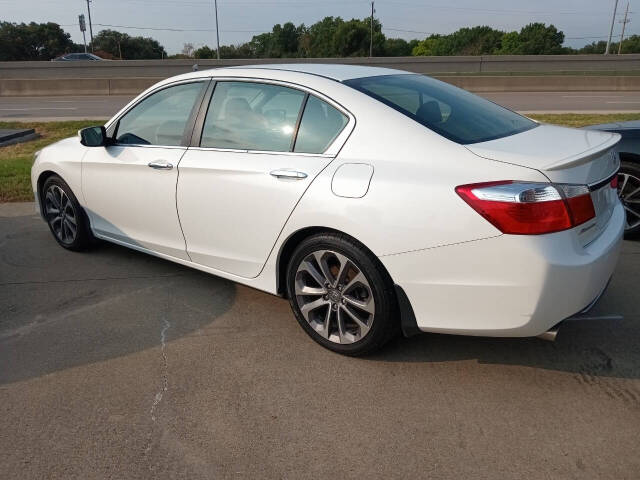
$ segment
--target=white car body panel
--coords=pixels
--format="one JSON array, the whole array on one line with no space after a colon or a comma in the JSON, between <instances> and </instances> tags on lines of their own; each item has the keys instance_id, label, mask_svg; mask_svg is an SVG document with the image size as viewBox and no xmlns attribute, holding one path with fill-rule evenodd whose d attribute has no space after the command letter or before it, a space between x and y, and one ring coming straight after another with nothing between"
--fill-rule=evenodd
<instances>
[{"instance_id":1,"label":"white car body panel","mask_svg":"<svg viewBox=\"0 0 640 480\"><path fill-rule=\"evenodd\" d=\"M188 254L194 262L243 277L254 278L259 274L289 215L305 191L317 175L333 159L317 155L289 155L274 153L254 153L208 149L189 149L179 165L180 178L177 191L177 202L182 227L187 243ZM308 176L300 179L276 178L269 173L280 170L299 171Z\"/></svg>"},{"instance_id":2,"label":"white car body panel","mask_svg":"<svg viewBox=\"0 0 640 480\"><path fill-rule=\"evenodd\" d=\"M618 139L616 135L543 126L498 140L464 146L446 139L391 108L338 81L346 78L403 73L395 70L340 65L326 66L290 64L223 69L195 72L168 79L142 93L106 124L107 129L125 111L145 96L164 85L195 78L236 79L282 83L316 94L349 113L349 125L322 156L191 148L142 148L134 155L116 155L108 162L98 158L105 148L84 148L76 137L44 148L31 169L34 192L42 172L55 172L67 182L90 217L92 229L99 237L272 293L277 293L282 250L289 238L306 229L326 228L346 233L364 244L384 265L395 283L406 292L421 330L476 335L513 336L537 335L588 305L606 285L616 265L625 215L619 204L611 204L610 212L600 220L598 231L586 242L579 228L540 236L504 235L465 203L454 191L457 185L502 180L584 183L602 180L617 167L607 162L608 152ZM177 168L169 171L152 170L144 165L156 157L157 150ZM304 180L285 180L271 176L270 171L284 168L307 173ZM123 201L107 202L113 188ZM130 176L122 181L123 164ZM176 225L181 223L183 236L177 235ZM159 191L174 186L166 196Z\"/></svg>"},{"instance_id":3,"label":"white car body panel","mask_svg":"<svg viewBox=\"0 0 640 480\"><path fill-rule=\"evenodd\" d=\"M139 245L145 248L186 260L190 260L185 250L185 243L176 209L175 188L179 174L176 168L168 170L154 170L147 165L152 162L167 162L175 167L187 150L182 147L130 146L113 145L102 149L89 148L83 159L83 168L82 179L85 208L93 230L100 238L118 240L124 244Z\"/></svg>"}]
</instances>

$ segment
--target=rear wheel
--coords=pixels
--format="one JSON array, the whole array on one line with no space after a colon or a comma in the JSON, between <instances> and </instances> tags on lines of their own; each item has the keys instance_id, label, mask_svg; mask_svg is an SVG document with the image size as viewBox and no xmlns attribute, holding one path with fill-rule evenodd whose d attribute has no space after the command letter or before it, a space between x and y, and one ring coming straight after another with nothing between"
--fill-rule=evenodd
<instances>
[{"instance_id":1,"label":"rear wheel","mask_svg":"<svg viewBox=\"0 0 640 480\"><path fill-rule=\"evenodd\" d=\"M70 250L78 251L87 248L91 242L92 238L84 212L70 188L59 176L53 175L45 181L42 190L42 202L43 212L48 225L56 241L63 247Z\"/></svg>"},{"instance_id":2,"label":"rear wheel","mask_svg":"<svg viewBox=\"0 0 640 480\"><path fill-rule=\"evenodd\" d=\"M622 161L618 177L618 194L626 212L625 238L637 237L640 232L640 164L627 161Z\"/></svg>"},{"instance_id":3,"label":"rear wheel","mask_svg":"<svg viewBox=\"0 0 640 480\"><path fill-rule=\"evenodd\" d=\"M356 241L344 235L330 233L315 235L303 241L294 252L288 266L287 283L288 296L296 318L305 331L317 342L329 349L347 355L359 355L371 352L385 344L397 331L396 301L391 280L377 258Z\"/></svg>"}]
</instances>

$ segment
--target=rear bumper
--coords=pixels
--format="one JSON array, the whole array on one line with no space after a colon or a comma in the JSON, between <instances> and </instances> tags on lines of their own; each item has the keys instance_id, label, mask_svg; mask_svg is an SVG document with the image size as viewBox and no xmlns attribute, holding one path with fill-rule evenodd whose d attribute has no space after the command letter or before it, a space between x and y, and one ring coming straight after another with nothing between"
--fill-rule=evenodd
<instances>
[{"instance_id":1,"label":"rear bumper","mask_svg":"<svg viewBox=\"0 0 640 480\"><path fill-rule=\"evenodd\" d=\"M516 337L537 336L564 320L587 308L604 290L617 264L624 227L624 209L618 203L603 233L587 247L580 246L575 230L540 236L523 236L505 235L461 244L381 257L383 263L396 283L404 290L415 314L417 326L422 331L470 335Z\"/></svg>"}]
</instances>

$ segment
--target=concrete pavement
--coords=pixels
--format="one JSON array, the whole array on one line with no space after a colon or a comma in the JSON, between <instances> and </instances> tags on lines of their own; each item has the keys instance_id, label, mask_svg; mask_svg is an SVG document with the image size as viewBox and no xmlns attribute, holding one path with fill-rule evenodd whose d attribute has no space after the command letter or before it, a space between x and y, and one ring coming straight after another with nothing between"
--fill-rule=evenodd
<instances>
[{"instance_id":1,"label":"concrete pavement","mask_svg":"<svg viewBox=\"0 0 640 480\"><path fill-rule=\"evenodd\" d=\"M634 112L640 111L640 92L505 92L503 93L482 93L484 97L515 110L527 113L536 112L574 112L581 113ZM22 121L78 119L108 119L134 97L128 96L87 96L71 97L61 96L59 97L0 97L0 121Z\"/></svg>"},{"instance_id":2,"label":"concrete pavement","mask_svg":"<svg viewBox=\"0 0 640 480\"><path fill-rule=\"evenodd\" d=\"M396 341L374 356L355 360L330 353L311 341L297 324L285 300L137 252L105 243L86 253L70 253L57 246L44 223L33 214L33 204L0 204L0 464L4 478L314 478L635 479L640 469L640 316L637 293L640 276L640 242L626 242L612 285L597 308L600 312L625 314L625 321L567 325L554 344L535 339L489 339L426 334Z\"/></svg>"}]
</instances>

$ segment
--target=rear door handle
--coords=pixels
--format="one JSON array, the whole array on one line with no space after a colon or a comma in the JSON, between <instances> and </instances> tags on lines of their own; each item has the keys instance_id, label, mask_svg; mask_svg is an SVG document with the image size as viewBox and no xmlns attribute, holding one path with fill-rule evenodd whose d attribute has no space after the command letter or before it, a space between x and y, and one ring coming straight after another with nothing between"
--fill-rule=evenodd
<instances>
[{"instance_id":1,"label":"rear door handle","mask_svg":"<svg viewBox=\"0 0 640 480\"><path fill-rule=\"evenodd\" d=\"M173 169L173 165L170 163L162 160L160 161L155 161L148 163L148 166L154 169L169 170Z\"/></svg>"},{"instance_id":2,"label":"rear door handle","mask_svg":"<svg viewBox=\"0 0 640 480\"><path fill-rule=\"evenodd\" d=\"M277 178L295 179L298 180L305 179L307 176L307 174L303 172L283 169L278 169L280 170L275 170L270 172L270 176L271 175Z\"/></svg>"}]
</instances>

